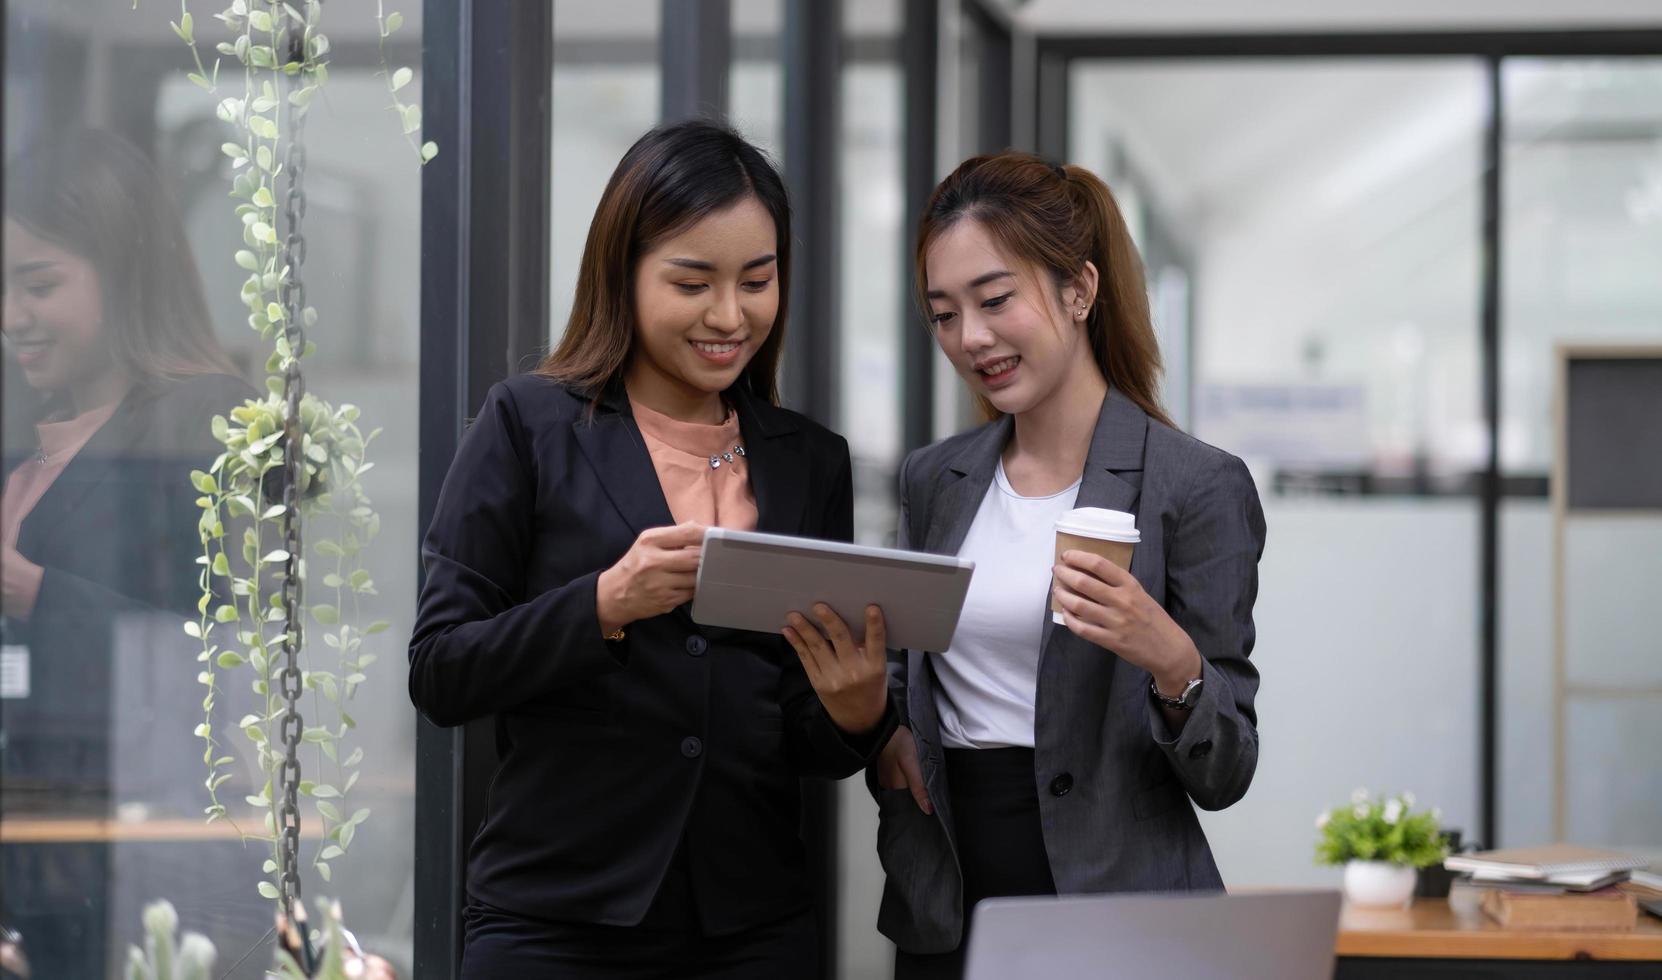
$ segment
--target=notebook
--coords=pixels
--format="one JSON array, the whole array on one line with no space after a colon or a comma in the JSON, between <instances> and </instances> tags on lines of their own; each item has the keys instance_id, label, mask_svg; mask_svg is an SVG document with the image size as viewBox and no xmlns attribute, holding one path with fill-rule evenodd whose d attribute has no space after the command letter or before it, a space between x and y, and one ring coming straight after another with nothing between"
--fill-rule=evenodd
<instances>
[{"instance_id":1,"label":"notebook","mask_svg":"<svg viewBox=\"0 0 1662 980\"><path fill-rule=\"evenodd\" d=\"M1596 871L1553 875L1543 878L1528 878L1490 872L1476 872L1471 877L1472 883L1479 886L1497 887L1509 890L1548 893L1583 892L1595 891L1628 880L1629 872L1605 872Z\"/></svg>"},{"instance_id":2,"label":"notebook","mask_svg":"<svg viewBox=\"0 0 1662 980\"><path fill-rule=\"evenodd\" d=\"M1449 856L1444 863L1445 868L1452 871L1506 876L1535 880L1564 876L1621 872L1645 868L1651 863L1648 857L1566 844L1554 844L1537 847L1500 850Z\"/></svg>"}]
</instances>

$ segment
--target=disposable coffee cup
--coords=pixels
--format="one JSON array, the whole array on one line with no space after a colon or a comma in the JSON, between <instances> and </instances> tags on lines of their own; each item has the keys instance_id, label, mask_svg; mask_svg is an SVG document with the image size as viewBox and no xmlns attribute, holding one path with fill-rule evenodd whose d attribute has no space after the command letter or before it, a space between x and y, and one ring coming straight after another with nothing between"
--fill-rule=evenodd
<instances>
[{"instance_id":1,"label":"disposable coffee cup","mask_svg":"<svg viewBox=\"0 0 1662 980\"><path fill-rule=\"evenodd\" d=\"M1122 569L1128 570L1136 544L1140 542L1140 533L1136 528L1134 515L1104 508L1084 507L1068 511L1056 520L1055 559L1059 564L1064 552L1072 550L1088 552L1105 558ZM1054 623L1061 625L1065 622L1061 609L1053 595L1052 604L1052 618Z\"/></svg>"}]
</instances>

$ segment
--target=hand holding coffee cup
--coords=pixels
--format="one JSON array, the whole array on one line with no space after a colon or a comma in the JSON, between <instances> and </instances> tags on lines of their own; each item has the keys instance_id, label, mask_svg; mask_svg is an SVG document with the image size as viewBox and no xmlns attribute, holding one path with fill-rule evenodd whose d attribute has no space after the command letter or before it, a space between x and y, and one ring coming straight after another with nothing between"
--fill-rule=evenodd
<instances>
[{"instance_id":1,"label":"hand holding coffee cup","mask_svg":"<svg viewBox=\"0 0 1662 980\"><path fill-rule=\"evenodd\" d=\"M1080 508L1058 519L1052 600L1053 619L1079 637L1106 649L1161 680L1199 676L1200 655L1190 637L1145 590L1129 570L1134 549L1140 538L1132 515L1096 508Z\"/></svg>"},{"instance_id":2,"label":"hand holding coffee cup","mask_svg":"<svg viewBox=\"0 0 1662 980\"><path fill-rule=\"evenodd\" d=\"M1140 541L1140 532L1135 528L1135 515L1103 508L1086 507L1069 510L1056 521L1055 557L1059 565L1065 552L1076 550L1096 555L1122 570L1128 570L1136 544ZM1063 609L1053 595L1052 618L1057 625L1064 625Z\"/></svg>"}]
</instances>

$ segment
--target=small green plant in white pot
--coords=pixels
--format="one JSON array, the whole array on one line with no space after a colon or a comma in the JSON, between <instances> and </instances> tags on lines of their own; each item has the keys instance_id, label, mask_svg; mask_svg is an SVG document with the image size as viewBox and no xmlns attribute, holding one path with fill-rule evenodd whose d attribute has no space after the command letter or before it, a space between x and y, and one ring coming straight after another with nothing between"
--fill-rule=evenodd
<instances>
[{"instance_id":1,"label":"small green plant in white pot","mask_svg":"<svg viewBox=\"0 0 1662 980\"><path fill-rule=\"evenodd\" d=\"M1318 863L1344 867L1344 895L1350 904L1361 907L1382 908L1405 908L1413 897L1419 869L1440 863L1448 851L1440 827L1440 812L1436 809L1414 812L1415 799L1410 792L1387 798L1373 798L1365 788L1354 791L1350 804L1324 812L1317 817L1318 840L1315 853Z\"/></svg>"}]
</instances>

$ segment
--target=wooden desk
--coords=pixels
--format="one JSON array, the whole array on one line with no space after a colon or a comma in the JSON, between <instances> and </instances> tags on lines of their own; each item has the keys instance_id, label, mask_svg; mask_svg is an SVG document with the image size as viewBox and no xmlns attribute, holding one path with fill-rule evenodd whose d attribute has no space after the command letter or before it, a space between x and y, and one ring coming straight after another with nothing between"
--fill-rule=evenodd
<instances>
[{"instance_id":1,"label":"wooden desk","mask_svg":"<svg viewBox=\"0 0 1662 980\"><path fill-rule=\"evenodd\" d=\"M1476 907L1480 895L1475 889L1457 888L1452 899L1420 899L1408 910L1375 910L1346 907L1342 913L1337 944L1339 979L1352 980L1414 976L1524 978L1533 977L1627 977L1662 978L1662 920L1642 914L1631 931L1595 932L1508 930L1489 919Z\"/></svg>"},{"instance_id":2,"label":"wooden desk","mask_svg":"<svg viewBox=\"0 0 1662 980\"><path fill-rule=\"evenodd\" d=\"M166 818L125 821L109 818L41 816L0 820L0 844L169 842L239 840L239 831L223 818L210 824L199 818ZM264 833L263 812L238 815L238 824L246 833ZM315 839L321 836L316 818L302 821L302 837Z\"/></svg>"}]
</instances>

